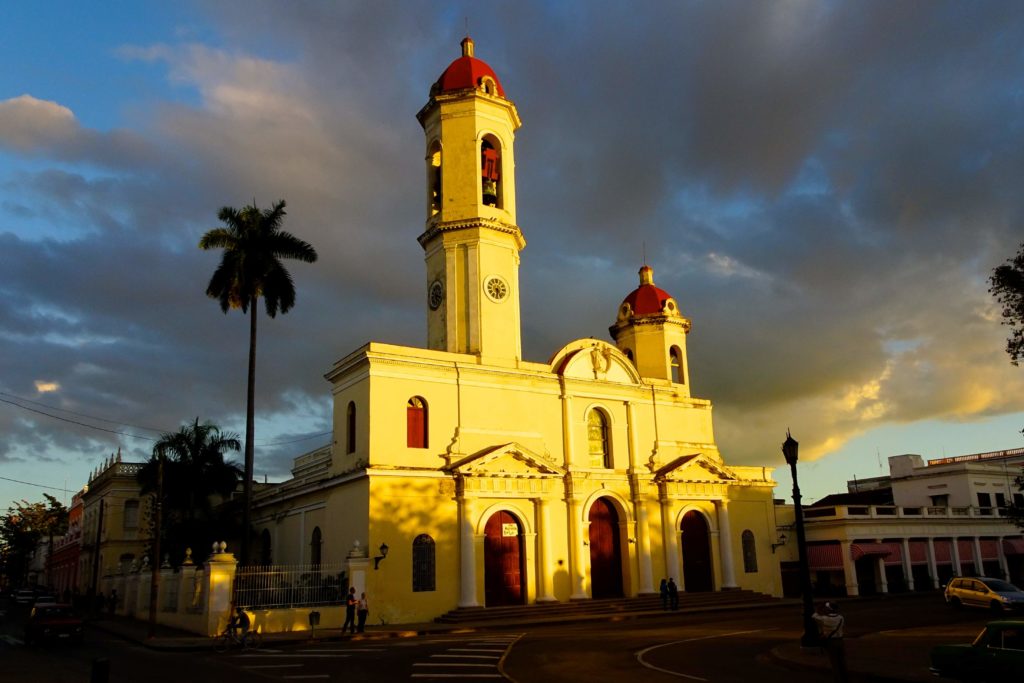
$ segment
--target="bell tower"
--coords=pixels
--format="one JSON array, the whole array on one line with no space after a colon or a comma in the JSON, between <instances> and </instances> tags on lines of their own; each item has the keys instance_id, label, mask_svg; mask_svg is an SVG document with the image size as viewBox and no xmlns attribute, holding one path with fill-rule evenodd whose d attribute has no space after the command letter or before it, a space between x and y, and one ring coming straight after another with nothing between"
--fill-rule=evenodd
<instances>
[{"instance_id":1,"label":"bell tower","mask_svg":"<svg viewBox=\"0 0 1024 683\"><path fill-rule=\"evenodd\" d=\"M519 278L519 253L525 246L525 239L516 223L513 137L521 122L514 103L507 98L492 68L474 56L474 43L468 36L461 42L462 56L455 60L432 86L428 103L416 114L426 138L426 230L417 238L424 250L427 274L428 348L477 355L501 362L521 359Z\"/></svg>"}]
</instances>

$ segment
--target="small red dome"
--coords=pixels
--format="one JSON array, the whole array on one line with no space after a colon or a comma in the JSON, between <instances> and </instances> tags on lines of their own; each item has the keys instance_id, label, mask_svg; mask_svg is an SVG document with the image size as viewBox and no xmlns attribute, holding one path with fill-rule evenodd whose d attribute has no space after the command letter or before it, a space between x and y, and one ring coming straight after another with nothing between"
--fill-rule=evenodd
<instances>
[{"instance_id":1,"label":"small red dome","mask_svg":"<svg viewBox=\"0 0 1024 683\"><path fill-rule=\"evenodd\" d=\"M496 74L489 65L473 56L473 41L467 36L462 42L463 55L451 63L438 79L433 90L437 92L447 92L468 89L478 89L481 85L481 79L488 78L493 81L495 94L504 98L504 92Z\"/></svg>"},{"instance_id":2,"label":"small red dome","mask_svg":"<svg viewBox=\"0 0 1024 683\"><path fill-rule=\"evenodd\" d=\"M665 302L672 298L668 293L653 284L653 269L645 265L639 270L640 280L640 286L632 292L624 299L623 304L629 304L633 315L651 315L664 313Z\"/></svg>"}]
</instances>

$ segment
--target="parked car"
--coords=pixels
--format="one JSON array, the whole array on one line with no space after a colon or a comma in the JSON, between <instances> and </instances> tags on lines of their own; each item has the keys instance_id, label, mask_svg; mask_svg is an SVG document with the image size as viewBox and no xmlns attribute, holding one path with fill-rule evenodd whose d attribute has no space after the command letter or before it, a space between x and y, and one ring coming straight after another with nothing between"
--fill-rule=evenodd
<instances>
[{"instance_id":1,"label":"parked car","mask_svg":"<svg viewBox=\"0 0 1024 683\"><path fill-rule=\"evenodd\" d=\"M14 603L21 605L31 605L35 600L35 591L28 589L24 589L17 591L14 595Z\"/></svg>"},{"instance_id":2,"label":"parked car","mask_svg":"<svg viewBox=\"0 0 1024 683\"><path fill-rule=\"evenodd\" d=\"M999 579L983 577L958 577L951 580L944 591L945 599L950 606L957 608L963 606L987 608L995 612L1001 612L1009 610L1024 610L1024 592L1014 585Z\"/></svg>"},{"instance_id":3,"label":"parked car","mask_svg":"<svg viewBox=\"0 0 1024 683\"><path fill-rule=\"evenodd\" d=\"M934 675L970 683L999 683L1024 680L1024 621L996 621L988 623L972 644L943 645L933 648L930 653L931 671Z\"/></svg>"},{"instance_id":4,"label":"parked car","mask_svg":"<svg viewBox=\"0 0 1024 683\"><path fill-rule=\"evenodd\" d=\"M71 605L63 604L37 604L32 610L25 627L25 644L52 639L57 640L64 639L81 641L83 633L83 619L75 613Z\"/></svg>"}]
</instances>

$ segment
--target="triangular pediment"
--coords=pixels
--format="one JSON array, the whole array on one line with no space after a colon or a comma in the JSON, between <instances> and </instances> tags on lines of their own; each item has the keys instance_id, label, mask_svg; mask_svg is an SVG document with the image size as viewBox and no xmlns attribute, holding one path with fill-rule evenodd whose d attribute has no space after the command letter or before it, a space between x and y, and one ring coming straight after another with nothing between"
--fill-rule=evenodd
<instances>
[{"instance_id":1,"label":"triangular pediment","mask_svg":"<svg viewBox=\"0 0 1024 683\"><path fill-rule=\"evenodd\" d=\"M735 481L736 477L727 467L703 454L697 453L678 457L660 468L655 473L655 480L682 481L710 481L714 482Z\"/></svg>"},{"instance_id":2,"label":"triangular pediment","mask_svg":"<svg viewBox=\"0 0 1024 683\"><path fill-rule=\"evenodd\" d=\"M506 444L487 448L458 460L444 469L450 472L475 476L509 476L532 477L564 476L565 470L547 456L531 450L514 441Z\"/></svg>"}]
</instances>

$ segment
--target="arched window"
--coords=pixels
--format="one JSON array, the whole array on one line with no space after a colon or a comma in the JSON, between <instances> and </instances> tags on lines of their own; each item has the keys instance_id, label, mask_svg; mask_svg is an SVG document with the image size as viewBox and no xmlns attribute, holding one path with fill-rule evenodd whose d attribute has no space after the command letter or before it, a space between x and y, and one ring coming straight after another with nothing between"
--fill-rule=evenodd
<instances>
[{"instance_id":1,"label":"arched window","mask_svg":"<svg viewBox=\"0 0 1024 683\"><path fill-rule=\"evenodd\" d=\"M426 402L420 397L413 397L409 399L407 406L407 446L410 448L428 448L428 415Z\"/></svg>"},{"instance_id":2,"label":"arched window","mask_svg":"<svg viewBox=\"0 0 1024 683\"><path fill-rule=\"evenodd\" d=\"M676 346L672 346L670 350L670 356L671 376L673 383L684 383L685 376L683 370L681 350Z\"/></svg>"},{"instance_id":3,"label":"arched window","mask_svg":"<svg viewBox=\"0 0 1024 683\"><path fill-rule=\"evenodd\" d=\"M260 564L267 566L272 564L273 557L272 553L271 536L269 530L265 529L261 532L260 541Z\"/></svg>"},{"instance_id":4,"label":"arched window","mask_svg":"<svg viewBox=\"0 0 1024 683\"><path fill-rule=\"evenodd\" d=\"M318 526L313 529L310 546L310 564L317 565L321 564L322 558L322 534L320 529Z\"/></svg>"},{"instance_id":5,"label":"arched window","mask_svg":"<svg viewBox=\"0 0 1024 683\"><path fill-rule=\"evenodd\" d=\"M744 570L747 573L758 573L755 539L753 534L749 529L742 532L742 547Z\"/></svg>"},{"instance_id":6,"label":"arched window","mask_svg":"<svg viewBox=\"0 0 1024 683\"><path fill-rule=\"evenodd\" d=\"M499 141L492 135L485 135L481 142L481 162L482 204L502 209L501 164L501 150Z\"/></svg>"},{"instance_id":7,"label":"arched window","mask_svg":"<svg viewBox=\"0 0 1024 683\"><path fill-rule=\"evenodd\" d=\"M440 144L436 140L431 146L427 159L428 165L428 184L429 216L433 216L437 214L441 211L442 203L442 169L441 162L442 158Z\"/></svg>"},{"instance_id":8,"label":"arched window","mask_svg":"<svg viewBox=\"0 0 1024 683\"><path fill-rule=\"evenodd\" d=\"M412 553L413 592L435 591L435 542L429 535L421 534L416 537L413 542Z\"/></svg>"},{"instance_id":9,"label":"arched window","mask_svg":"<svg viewBox=\"0 0 1024 683\"><path fill-rule=\"evenodd\" d=\"M588 450L590 458L590 466L597 468L611 468L612 466L608 435L608 419L601 410L595 409L590 411L587 418L588 436Z\"/></svg>"},{"instance_id":10,"label":"arched window","mask_svg":"<svg viewBox=\"0 0 1024 683\"><path fill-rule=\"evenodd\" d=\"M356 408L354 402L350 401L347 407L347 417L346 421L347 425L346 434L346 454L354 453L356 449Z\"/></svg>"}]
</instances>

